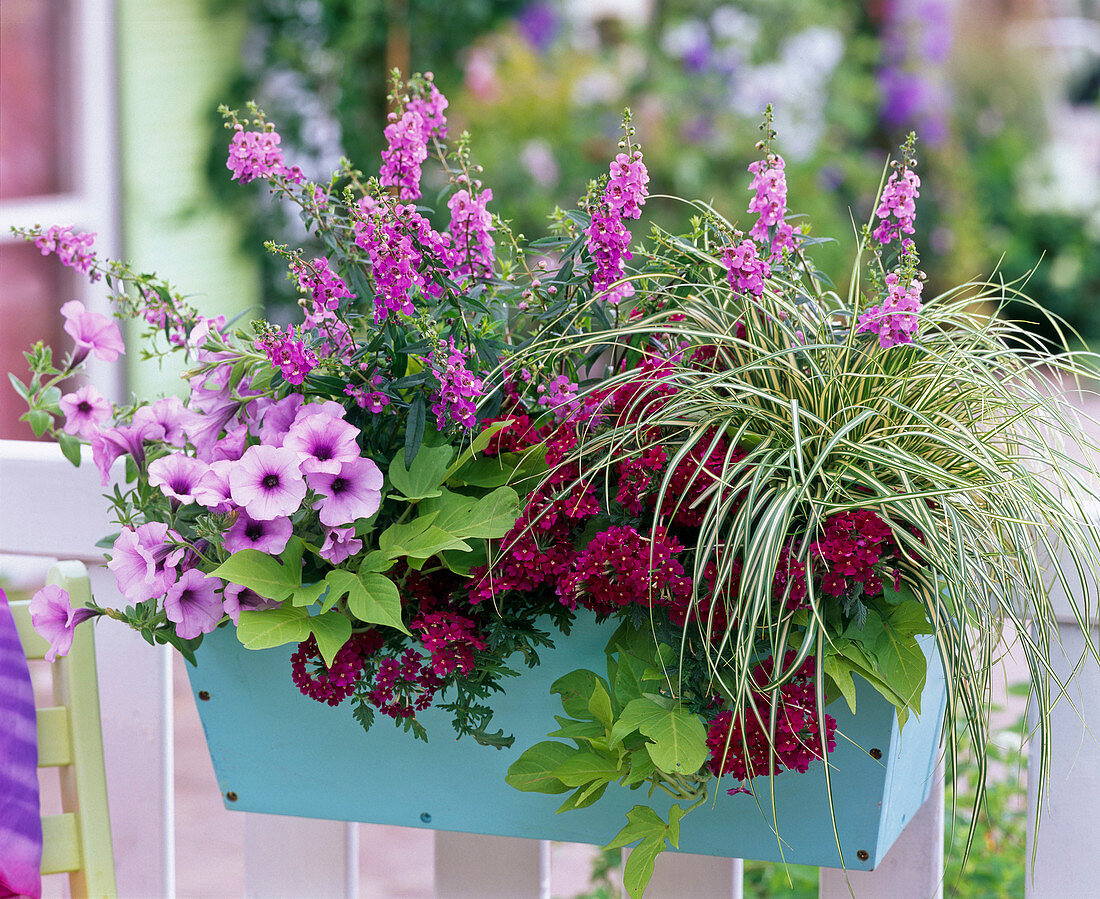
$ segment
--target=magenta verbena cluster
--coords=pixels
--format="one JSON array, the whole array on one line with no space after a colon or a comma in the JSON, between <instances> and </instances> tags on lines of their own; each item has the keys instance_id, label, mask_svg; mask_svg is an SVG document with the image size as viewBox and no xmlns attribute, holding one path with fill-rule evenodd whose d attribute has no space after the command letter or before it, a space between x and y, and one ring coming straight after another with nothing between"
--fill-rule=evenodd
<instances>
[{"instance_id":1,"label":"magenta verbena cluster","mask_svg":"<svg viewBox=\"0 0 1100 899\"><path fill-rule=\"evenodd\" d=\"M352 636L338 651L329 666L324 665L315 637L311 636L300 644L291 658L292 681L303 694L317 701L336 706L353 693L357 682L368 659L382 647L383 639L376 630L372 629Z\"/></svg>"},{"instance_id":2,"label":"magenta verbena cluster","mask_svg":"<svg viewBox=\"0 0 1100 899\"><path fill-rule=\"evenodd\" d=\"M381 660L371 689L367 694L368 701L384 714L396 720L406 719L415 717L416 712L425 710L431 706L442 683L433 670L416 650L410 648L398 659L387 657Z\"/></svg>"},{"instance_id":3,"label":"magenta verbena cluster","mask_svg":"<svg viewBox=\"0 0 1100 899\"><path fill-rule=\"evenodd\" d=\"M824 714L825 742L823 746L820 731L822 722L815 685L815 657L809 656L801 665L795 674L775 690L764 690L776 674L773 657L754 666L751 679L755 686L741 714L735 717L729 709L720 713L709 723L707 745L710 751L709 768L716 777L730 774L739 781L779 774L785 769L804 773L812 762L835 750L836 721L831 715ZM788 668L794 664L798 654L788 651L783 665ZM731 793L748 791L743 785L730 790ZM774 711L774 730L770 727Z\"/></svg>"},{"instance_id":4,"label":"magenta verbena cluster","mask_svg":"<svg viewBox=\"0 0 1100 899\"><path fill-rule=\"evenodd\" d=\"M431 612L420 616L411 626L413 630L420 632L421 643L430 655L430 666L433 673L440 678L446 677L456 670L463 674L470 674L475 668L475 650L486 650L487 643L477 636L475 621L453 612Z\"/></svg>"}]
</instances>

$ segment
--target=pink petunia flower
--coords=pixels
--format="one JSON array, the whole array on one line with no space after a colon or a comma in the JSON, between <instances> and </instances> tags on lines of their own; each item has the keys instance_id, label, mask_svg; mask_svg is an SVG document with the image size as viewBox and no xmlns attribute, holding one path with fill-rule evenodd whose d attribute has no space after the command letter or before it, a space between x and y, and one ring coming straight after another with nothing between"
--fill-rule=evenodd
<instances>
[{"instance_id":1,"label":"pink petunia flower","mask_svg":"<svg viewBox=\"0 0 1100 899\"><path fill-rule=\"evenodd\" d=\"M200 460L178 453L174 453L151 462L148 468L148 478L150 486L159 487L164 495L186 505L196 502L196 490L208 466Z\"/></svg>"},{"instance_id":2,"label":"pink petunia flower","mask_svg":"<svg viewBox=\"0 0 1100 899\"><path fill-rule=\"evenodd\" d=\"M94 461L101 474L101 484L106 485L109 480L110 469L116 459L123 455L130 455L139 467L144 465L145 457L144 443L148 440L159 440L163 438L163 426L147 421L117 428L102 429L92 436L91 443Z\"/></svg>"},{"instance_id":3,"label":"pink petunia flower","mask_svg":"<svg viewBox=\"0 0 1100 899\"><path fill-rule=\"evenodd\" d=\"M358 438L360 430L342 418L323 415L307 415L295 421L283 441L283 446L302 454L301 469L304 473L318 472L338 473L342 462L355 460L359 455Z\"/></svg>"},{"instance_id":4,"label":"pink petunia flower","mask_svg":"<svg viewBox=\"0 0 1100 899\"><path fill-rule=\"evenodd\" d=\"M321 523L330 527L344 525L372 515L379 508L383 477L375 462L358 456L355 460L342 462L338 473L316 472L308 475L309 486L322 496L315 506L318 510Z\"/></svg>"},{"instance_id":5,"label":"pink petunia flower","mask_svg":"<svg viewBox=\"0 0 1100 899\"><path fill-rule=\"evenodd\" d=\"M176 578L176 568L185 551L181 548L174 547L166 541L169 536L178 540L178 535L168 530L167 525L161 522L148 522L135 529L124 528L115 541L108 567L114 572L119 589L129 602L138 603L163 595Z\"/></svg>"},{"instance_id":6,"label":"pink petunia flower","mask_svg":"<svg viewBox=\"0 0 1100 899\"><path fill-rule=\"evenodd\" d=\"M46 661L53 662L59 656L66 656L71 648L76 626L96 614L90 608L72 609L68 592L56 585L49 585L36 592L31 601L29 608L32 624L36 632L51 644L44 657Z\"/></svg>"},{"instance_id":7,"label":"pink petunia flower","mask_svg":"<svg viewBox=\"0 0 1100 899\"><path fill-rule=\"evenodd\" d=\"M250 517L261 521L289 515L298 509L306 493L306 485L299 467L299 456L295 451L280 447L258 445L249 448L230 472L230 487L233 501L244 508Z\"/></svg>"},{"instance_id":8,"label":"pink petunia flower","mask_svg":"<svg viewBox=\"0 0 1100 899\"><path fill-rule=\"evenodd\" d=\"M326 528L326 539L319 552L320 556L336 566L363 549L363 541L355 537L355 528L349 527Z\"/></svg>"},{"instance_id":9,"label":"pink petunia flower","mask_svg":"<svg viewBox=\"0 0 1100 899\"><path fill-rule=\"evenodd\" d=\"M176 624L176 634L183 639L191 639L214 630L222 618L223 612L222 602L217 593L222 583L218 578L209 577L196 567L184 573L168 590L164 603L165 613L169 620Z\"/></svg>"},{"instance_id":10,"label":"pink petunia flower","mask_svg":"<svg viewBox=\"0 0 1100 899\"><path fill-rule=\"evenodd\" d=\"M268 520L253 519L247 513L242 511L233 524L225 534L225 548L232 554L244 549L253 549L272 555L277 555L284 550L291 535L293 528L289 518L279 517Z\"/></svg>"},{"instance_id":11,"label":"pink petunia flower","mask_svg":"<svg viewBox=\"0 0 1100 899\"><path fill-rule=\"evenodd\" d=\"M236 464L236 460L219 460L210 464L193 492L197 502L212 512L225 513L235 507L231 497L231 488L229 482L229 474Z\"/></svg>"},{"instance_id":12,"label":"pink petunia flower","mask_svg":"<svg viewBox=\"0 0 1100 899\"><path fill-rule=\"evenodd\" d=\"M282 399L278 400L262 397L250 404L251 431L259 437L262 444L280 447L286 434L294 422L304 400L301 394L293 393Z\"/></svg>"},{"instance_id":13,"label":"pink petunia flower","mask_svg":"<svg viewBox=\"0 0 1100 899\"><path fill-rule=\"evenodd\" d=\"M187 441L183 423L187 420L188 413L180 399L175 396L161 398L148 406L143 406L136 411L133 420L135 425L153 426L158 425L164 429L163 441L182 449Z\"/></svg>"},{"instance_id":14,"label":"pink petunia flower","mask_svg":"<svg viewBox=\"0 0 1100 899\"><path fill-rule=\"evenodd\" d=\"M239 616L242 611L259 611L280 607L280 602L262 597L249 588L234 584L226 583L223 592L223 610L230 618L235 626L239 624Z\"/></svg>"},{"instance_id":15,"label":"pink petunia flower","mask_svg":"<svg viewBox=\"0 0 1100 899\"><path fill-rule=\"evenodd\" d=\"M63 429L66 433L90 440L99 430L100 425L111 417L112 404L98 392L96 388L89 384L61 398L59 405L66 418Z\"/></svg>"},{"instance_id":16,"label":"pink petunia flower","mask_svg":"<svg viewBox=\"0 0 1100 899\"><path fill-rule=\"evenodd\" d=\"M118 324L103 314L88 311L82 302L75 299L64 304L60 310L65 319L64 329L74 340L77 348L73 360L74 365L82 361L90 351L103 361L112 362L117 360L120 354L126 353Z\"/></svg>"}]
</instances>

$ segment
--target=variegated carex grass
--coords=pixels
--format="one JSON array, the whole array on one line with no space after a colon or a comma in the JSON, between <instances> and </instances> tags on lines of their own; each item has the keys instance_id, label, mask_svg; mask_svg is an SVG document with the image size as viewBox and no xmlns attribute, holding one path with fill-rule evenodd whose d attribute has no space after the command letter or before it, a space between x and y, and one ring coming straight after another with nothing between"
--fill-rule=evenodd
<instances>
[{"instance_id":1,"label":"variegated carex grass","mask_svg":"<svg viewBox=\"0 0 1100 899\"><path fill-rule=\"evenodd\" d=\"M1023 327L996 314L1008 299L1027 299L1015 287L990 280L966 284L926 302L915 343L884 349L851 326L873 288L865 279L869 228L858 246L846 297L818 287L825 279L810 270L807 258L768 279L759 300L732 291L716 248L729 243L732 226L702 203L693 234L688 240L655 231L646 265L634 281L646 313L594 334L561 322L530 350L530 363L555 368L581 349L587 354L590 392L636 385L633 414L592 419L564 464L578 466L579 481L611 483L617 463L642 452L655 428L676 447L663 473L656 508L676 510L671 473L700 446L706 459L725 436L728 449L717 472L699 465L694 473L708 486L696 504L703 517L694 559L692 604L720 601L730 624L717 633L713 604L701 616L706 638L681 647L681 664L690 652L703 656L716 692L729 698L734 715L756 715L750 671L755 660L797 649L797 659L775 675L769 690L790 678L807 657L816 656L819 708L827 699L825 658L837 634L836 620L810 576L812 544L828 515L868 508L890 523L903 557L900 576L926 609L947 684L946 754L954 761L959 725L966 727L977 753L976 805L984 793L993 674L999 656L1015 641L1030 671L1037 714L1040 795L1050 766L1048 723L1054 702L1068 702L1050 659L1058 634L1052 587L1068 597L1070 611L1082 626L1096 616L1100 558L1097 506L1100 449L1070 397L1091 390L1097 357L1043 344ZM774 572L793 537L807 571L808 609L793 613L774 601ZM646 352L665 358L659 380L639 371L633 361ZM720 575L710 591L701 575L710 564ZM1087 639L1083 655L1100 662L1096 645ZM775 735L774 706L766 728ZM713 361L699 365L700 349ZM669 516L656 515L654 530Z\"/></svg>"}]
</instances>

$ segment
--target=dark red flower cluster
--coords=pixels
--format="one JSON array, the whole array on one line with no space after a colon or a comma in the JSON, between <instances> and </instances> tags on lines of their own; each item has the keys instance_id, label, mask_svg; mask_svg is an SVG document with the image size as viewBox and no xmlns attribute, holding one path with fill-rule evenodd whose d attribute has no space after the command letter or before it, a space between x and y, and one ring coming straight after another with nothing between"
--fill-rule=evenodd
<instances>
[{"instance_id":1,"label":"dark red flower cluster","mask_svg":"<svg viewBox=\"0 0 1100 899\"><path fill-rule=\"evenodd\" d=\"M373 686L366 698L382 713L396 720L415 717L415 713L430 707L442 682L415 649L407 649L400 659L386 658L380 662Z\"/></svg>"},{"instance_id":2,"label":"dark red flower cluster","mask_svg":"<svg viewBox=\"0 0 1100 899\"><path fill-rule=\"evenodd\" d=\"M709 625L716 640L720 640L730 623L727 601L736 601L739 591L742 569L741 558L734 558L730 564L729 577L724 594L720 597L715 595L715 588L718 578L718 565L712 557L707 562L702 573L702 580L707 590L700 590L693 608L690 603L690 592L682 599L676 598L668 604L669 617L672 622L682 627L686 626L689 617L697 622L705 630Z\"/></svg>"},{"instance_id":3,"label":"dark red flower cluster","mask_svg":"<svg viewBox=\"0 0 1100 899\"><path fill-rule=\"evenodd\" d=\"M810 547L822 571L821 588L823 592L833 596L844 596L855 582L862 584L862 593L871 597L883 593L882 579L875 567L883 558L896 552L897 548L890 526L873 511L863 509L834 514L825 520L823 536Z\"/></svg>"},{"instance_id":4,"label":"dark red flower cluster","mask_svg":"<svg viewBox=\"0 0 1100 899\"><path fill-rule=\"evenodd\" d=\"M616 501L636 517L642 513L644 497L653 489L655 474L663 470L668 460L667 452L660 446L650 446L637 456L630 457L618 463L617 470L619 480Z\"/></svg>"},{"instance_id":5,"label":"dark red flower cluster","mask_svg":"<svg viewBox=\"0 0 1100 899\"><path fill-rule=\"evenodd\" d=\"M431 656L430 665L433 673L440 678L447 676L457 669L465 675L475 668L474 650L486 650L486 643L477 636L473 620L452 612L436 612L424 615L412 622L412 630L421 632L421 643Z\"/></svg>"},{"instance_id":6,"label":"dark red flower cluster","mask_svg":"<svg viewBox=\"0 0 1100 899\"><path fill-rule=\"evenodd\" d=\"M502 453L523 451L540 442L545 436L543 429L536 430L532 428L529 416L521 412L485 419L480 423L483 428L500 421L511 421L511 423L493 434L483 452L484 456L496 456Z\"/></svg>"},{"instance_id":7,"label":"dark red flower cluster","mask_svg":"<svg viewBox=\"0 0 1100 899\"><path fill-rule=\"evenodd\" d=\"M377 630L371 629L352 636L336 654L331 667L325 668L315 639L312 635L298 645L298 650L291 656L292 676L293 682L303 694L319 702L326 702L331 706L337 706L354 691L355 685L368 658L383 646L383 638ZM311 675L308 669L311 664L318 669Z\"/></svg>"},{"instance_id":8,"label":"dark red flower cluster","mask_svg":"<svg viewBox=\"0 0 1100 899\"><path fill-rule=\"evenodd\" d=\"M738 780L780 773L785 769L804 773L813 760L825 758L820 736L820 716L815 687L815 666L813 657L809 657L801 665L795 676L770 693L763 690L773 676L774 661L771 657L755 666L751 678L758 689L751 691L752 702L736 720L729 710L722 712L710 722L707 743L710 753L709 769L718 777L730 773ZM836 720L825 714L826 751L831 752L835 749ZM768 739L773 703L777 705L774 739ZM790 650L785 657L785 665L792 665L797 654Z\"/></svg>"},{"instance_id":9,"label":"dark red flower cluster","mask_svg":"<svg viewBox=\"0 0 1100 899\"><path fill-rule=\"evenodd\" d=\"M732 463L745 458L746 453L738 447L731 450L727 439L723 436L715 437L715 432L709 431L697 442L677 465L672 473L661 510L662 515L683 526L696 527L702 523L704 515L704 504L695 505L708 490L712 490L720 478L727 459Z\"/></svg>"},{"instance_id":10,"label":"dark red flower cluster","mask_svg":"<svg viewBox=\"0 0 1100 899\"><path fill-rule=\"evenodd\" d=\"M797 544L793 540L787 542L782 549L773 580L773 596L776 601L783 602L788 610L795 610L804 606L808 591L806 576L806 567L803 561L797 560Z\"/></svg>"},{"instance_id":11,"label":"dark red flower cluster","mask_svg":"<svg viewBox=\"0 0 1100 899\"><path fill-rule=\"evenodd\" d=\"M691 580L684 576L683 565L672 557L684 547L662 529L658 529L652 539L641 534L630 526L610 528L596 535L578 555L573 572L558 582L558 593L563 603L574 609L578 603L600 614L607 614L631 603L664 605L669 602L686 602L691 592Z\"/></svg>"}]
</instances>

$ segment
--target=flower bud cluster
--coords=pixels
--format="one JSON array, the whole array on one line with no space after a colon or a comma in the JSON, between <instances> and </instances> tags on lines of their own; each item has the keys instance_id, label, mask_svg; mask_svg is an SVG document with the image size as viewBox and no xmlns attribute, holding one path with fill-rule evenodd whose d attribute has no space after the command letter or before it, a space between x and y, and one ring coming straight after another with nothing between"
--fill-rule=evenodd
<instances>
[{"instance_id":1,"label":"flower bud cluster","mask_svg":"<svg viewBox=\"0 0 1100 899\"><path fill-rule=\"evenodd\" d=\"M242 125L237 125L229 149L227 166L233 173L231 178L245 184L257 179L269 179L275 177L283 177L296 184L300 183L305 179L301 170L298 166L287 167L280 146L281 137L276 131L267 129L260 131L245 131Z\"/></svg>"}]
</instances>

